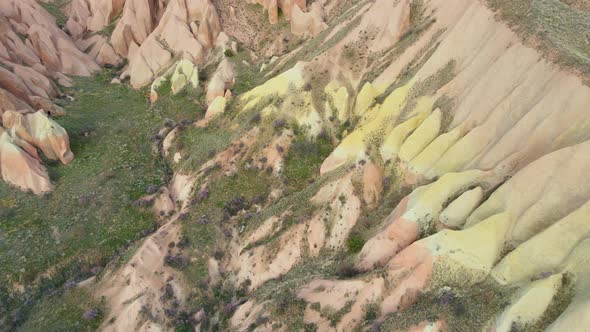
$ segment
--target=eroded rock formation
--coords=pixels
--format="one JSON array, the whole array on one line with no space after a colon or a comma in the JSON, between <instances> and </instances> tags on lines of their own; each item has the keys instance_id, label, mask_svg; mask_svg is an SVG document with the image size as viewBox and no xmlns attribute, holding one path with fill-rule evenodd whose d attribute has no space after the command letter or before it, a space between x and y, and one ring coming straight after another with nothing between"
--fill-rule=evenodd
<instances>
[{"instance_id":1,"label":"eroded rock formation","mask_svg":"<svg viewBox=\"0 0 590 332\"><path fill-rule=\"evenodd\" d=\"M100 68L91 57L79 50L69 35L57 27L55 18L33 0L24 1L5 1L0 4L0 64L0 87L2 94L0 113L3 127L2 168L3 179L9 183L23 189L28 189L38 194L50 191L51 187L45 167L41 164L37 149L41 151L46 158L59 160L65 164L70 162L73 158L67 134L63 128L49 117L63 114L63 110L50 101L60 93L58 85L69 86L73 83L67 75L89 76Z\"/></svg>"},{"instance_id":2,"label":"eroded rock formation","mask_svg":"<svg viewBox=\"0 0 590 332\"><path fill-rule=\"evenodd\" d=\"M212 48L221 29L218 17L212 4L208 0L198 1L188 1L172 0L163 10L161 2L156 9L151 3L144 4L140 1L126 1L122 17L114 31L111 41L119 55L126 57L129 61L129 66L123 76L129 76L132 87L140 87L146 85L169 68L178 57L187 59L196 64L203 63L208 50ZM152 27L153 22L158 24Z\"/></svg>"},{"instance_id":3,"label":"eroded rock formation","mask_svg":"<svg viewBox=\"0 0 590 332\"><path fill-rule=\"evenodd\" d=\"M49 101L60 93L57 83L70 84L69 75L91 75L99 66L129 60L119 77L136 89L149 85L152 105L164 94L203 89L206 112L197 122L171 123L156 135L157 148L175 172L171 182L137 202L148 204L162 224L122 266L108 269L101 281L89 287L111 307L101 328L108 330L165 330L175 322L162 293L173 293L174 309L194 309L188 322L198 330L214 326L240 331L289 329L282 320L297 319L297 323L323 331L344 331L382 326L385 330L440 331L456 329L476 288L490 287L490 311L468 311L475 320L460 328L503 331L532 327L554 331L584 331L588 315L589 186L582 180L590 165L589 86L523 40L482 1L458 0L328 2L260 1L274 25L282 12L293 33L308 39L279 57L265 58L264 52L238 50L237 42L224 33L221 18L236 15L216 11L232 9L207 0L74 1L66 8L68 36L31 0L2 4L0 89L0 168L4 181L39 194L51 190L47 172L40 163L38 151L65 164L73 160L66 132L46 114L60 113ZM231 201L207 202L216 182L236 178L246 171L269 187L266 194L250 201L236 193ZM214 223L215 242L180 257L178 247L169 243L179 240L187 227L203 227ZM293 177L303 173L289 157L293 151L320 159L320 143L332 148L295 186L286 175L289 160ZM182 258L182 262L206 262L206 277L198 281L188 280L168 262ZM224 303L199 303L199 308L190 308L189 294L220 294L225 286L235 292ZM256 72L266 79L235 96L242 74ZM217 221L206 215L189 215L201 205L222 210ZM194 149L185 143L217 145L193 158ZM112 37L84 34L99 31L115 23ZM445 308L434 318L424 307ZM200 82L200 69L210 75ZM450 314L444 309L460 301Z\"/></svg>"},{"instance_id":4,"label":"eroded rock formation","mask_svg":"<svg viewBox=\"0 0 590 332\"><path fill-rule=\"evenodd\" d=\"M344 330L363 321L367 305L378 303L377 317L403 311L419 301L419 294L440 291L443 287L462 288L481 283L491 277L496 283L522 288L505 311L488 324L500 330L509 330L511 325L531 326L539 322L553 301L558 301L563 278L571 278L582 286L585 279L571 262L580 259L575 250L582 250L587 233L582 225L574 226L579 216L585 215L586 189L576 183L586 163L587 131L585 125L571 128L569 123L586 123L585 106L590 99L589 89L578 78L555 67L534 50L524 46L510 29L494 19L493 13L479 2L447 2L429 1L427 11L436 13L432 25L416 43L382 70L373 81L362 86L349 113L333 109L344 119L357 115L360 121L322 164L321 173L326 175L353 164L365 164L367 160L384 166L401 180L400 186L419 186L403 200L381 224L383 228L364 244L356 263L357 270L368 272L381 269L385 271L345 281L318 279L301 288L298 296L306 301L305 321L316 325L321 330ZM247 273L255 288L306 260L301 251L312 243L314 248L337 242L314 235L316 216L305 224L293 226L273 242L253 247L251 254L241 251L247 260L237 267L239 281L241 273ZM242 96L247 100L246 108L253 107L263 99L264 94L290 97L281 87L301 88L310 77L296 67ZM376 50L396 43L408 27L409 2L398 2L393 13L399 13L398 20L384 19L382 30L369 39L382 42L368 48ZM331 221L323 217L324 226L344 227L325 232L331 236L347 236L346 229L358 221L353 209L340 214L332 202L330 210L352 221ZM580 312L583 290L551 327L575 329L574 312ZM271 318L262 306L246 315L241 310L235 315L234 325L243 330L255 316ZM391 91L387 89L403 71L425 55L432 52L416 70L410 79ZM359 31L367 18L378 23L383 3L376 2L360 16ZM355 29L340 43L326 54L354 46ZM580 232L565 248L558 244L565 236L566 228ZM336 326L322 313L342 311L351 302ZM368 193L341 198L345 204L362 197L369 201ZM271 105L263 113L282 112L290 107ZM329 61L320 54L307 68ZM539 257L558 257L537 262L530 259L540 252L545 253ZM372 68L362 67L340 72L367 72ZM289 258L282 258L284 248L291 248ZM264 251L278 247L283 249L273 252L274 258ZM453 101L453 108L440 103L444 99ZM534 306L526 307L532 298L540 300ZM559 171L560 181L551 182ZM466 40L463 31L473 31ZM366 167L356 167L361 172L369 172Z\"/></svg>"}]
</instances>

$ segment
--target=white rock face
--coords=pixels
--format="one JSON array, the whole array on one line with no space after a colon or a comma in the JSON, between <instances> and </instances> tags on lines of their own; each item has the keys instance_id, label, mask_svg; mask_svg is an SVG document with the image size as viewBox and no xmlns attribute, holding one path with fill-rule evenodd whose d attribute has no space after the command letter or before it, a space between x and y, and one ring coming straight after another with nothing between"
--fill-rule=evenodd
<instances>
[{"instance_id":1,"label":"white rock face","mask_svg":"<svg viewBox=\"0 0 590 332\"><path fill-rule=\"evenodd\" d=\"M199 64L204 61L208 51L213 47L221 29L218 16L213 5L207 0L198 0L182 1L174 0L169 3L158 1L157 5L152 6L144 0L134 0L125 2L122 16L111 36L111 42L117 54L129 60L129 66L127 70L131 85L136 88L149 84L164 71L171 66L175 60L174 55L180 55L185 59L195 64ZM153 26L156 20L158 25Z\"/></svg>"},{"instance_id":2,"label":"white rock face","mask_svg":"<svg viewBox=\"0 0 590 332\"><path fill-rule=\"evenodd\" d=\"M12 137L0 127L0 172L3 180L9 184L23 190L29 190L35 194L43 194L52 190L52 186L49 180L48 174L44 166L42 165L37 156L33 156L35 149L24 141Z\"/></svg>"},{"instance_id":3,"label":"white rock face","mask_svg":"<svg viewBox=\"0 0 590 332\"><path fill-rule=\"evenodd\" d=\"M27 114L23 114L13 111L8 111L3 114L2 119L3 125L13 137L17 137L28 142L41 150L48 159L59 160L64 164L69 163L73 158L73 154L70 149L68 136L66 131L58 124L47 116L43 111Z\"/></svg>"},{"instance_id":4,"label":"white rock face","mask_svg":"<svg viewBox=\"0 0 590 332\"><path fill-rule=\"evenodd\" d=\"M440 215L440 221L446 226L452 228L458 228L463 226L468 216L472 213L482 200L484 192L480 186L469 191L464 192L463 194L449 204L449 206L442 211Z\"/></svg>"},{"instance_id":5,"label":"white rock face","mask_svg":"<svg viewBox=\"0 0 590 332\"><path fill-rule=\"evenodd\" d=\"M217 69L212 78L209 82L207 89L207 101L210 105L214 101L216 97L223 97L226 93L226 91L232 88L235 81L235 73L234 66L229 60L225 59L220 62L220 63Z\"/></svg>"}]
</instances>

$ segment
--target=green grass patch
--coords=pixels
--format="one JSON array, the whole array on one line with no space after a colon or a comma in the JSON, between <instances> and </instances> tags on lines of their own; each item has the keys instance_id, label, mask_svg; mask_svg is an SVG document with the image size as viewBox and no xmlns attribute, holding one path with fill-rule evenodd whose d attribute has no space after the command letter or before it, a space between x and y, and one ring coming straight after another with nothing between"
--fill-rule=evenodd
<instances>
[{"instance_id":1,"label":"green grass patch","mask_svg":"<svg viewBox=\"0 0 590 332\"><path fill-rule=\"evenodd\" d=\"M210 125L204 128L200 128L195 126L191 126L181 131L175 140L173 145L175 150L181 151L181 153L184 158L177 167L184 170L190 170L197 171L207 161L226 148L231 142L234 136L231 132L224 128L213 125Z\"/></svg>"},{"instance_id":2,"label":"green grass patch","mask_svg":"<svg viewBox=\"0 0 590 332\"><path fill-rule=\"evenodd\" d=\"M189 84L181 91L174 95L171 92L171 82L168 80L163 82L158 90L158 99L155 104L150 107L153 111L162 112L172 115L175 121L188 120L195 121L200 118L206 113L207 105L205 101L205 92L204 87L201 86L195 90Z\"/></svg>"},{"instance_id":3,"label":"green grass patch","mask_svg":"<svg viewBox=\"0 0 590 332\"><path fill-rule=\"evenodd\" d=\"M61 28L65 27L68 17L62 12L62 8L72 0L56 0L52 2L39 2L40 7L41 6L51 14L55 17L57 26Z\"/></svg>"},{"instance_id":4,"label":"green grass patch","mask_svg":"<svg viewBox=\"0 0 590 332\"><path fill-rule=\"evenodd\" d=\"M117 15L119 16L114 17L110 23L104 27L101 31L97 32L97 33L106 37L111 37L112 34L118 23L120 18L121 18L122 14Z\"/></svg>"},{"instance_id":5,"label":"green grass patch","mask_svg":"<svg viewBox=\"0 0 590 332\"><path fill-rule=\"evenodd\" d=\"M233 312L225 309L232 301L245 295L245 290L233 287L230 281L212 285L208 283L208 275L207 262L210 257L223 258L224 243L231 238L232 230L236 225L227 216L229 203L236 198L242 199L250 208L256 201L264 201L270 190L272 179L252 170L243 169L233 176L213 174L210 182L209 195L201 201L195 203L186 216L182 218L183 234L187 237L188 243L187 252L191 258L190 263L181 269L185 276L195 286L188 298L189 302L188 307L194 311L204 308L209 318L219 312L221 316L217 323L206 321L207 330L215 331L227 329L228 320Z\"/></svg>"},{"instance_id":6,"label":"green grass patch","mask_svg":"<svg viewBox=\"0 0 590 332\"><path fill-rule=\"evenodd\" d=\"M311 141L304 137L304 134L299 133L292 145L285 160L283 173L286 184L287 184L289 193L300 191L310 184L319 174L320 167L325 158L327 158L333 149L332 145L327 137L318 137L315 141Z\"/></svg>"},{"instance_id":7,"label":"green grass patch","mask_svg":"<svg viewBox=\"0 0 590 332\"><path fill-rule=\"evenodd\" d=\"M75 288L56 295L46 297L38 304L33 309L33 313L22 327L21 330L26 331L96 331L99 327L106 309L104 305L94 300L93 296L82 288Z\"/></svg>"},{"instance_id":8,"label":"green grass patch","mask_svg":"<svg viewBox=\"0 0 590 332\"><path fill-rule=\"evenodd\" d=\"M347 247L349 252L352 253L359 253L364 245L366 241L366 239L360 234L355 233L351 233L348 238L347 241Z\"/></svg>"},{"instance_id":9,"label":"green grass patch","mask_svg":"<svg viewBox=\"0 0 590 332\"><path fill-rule=\"evenodd\" d=\"M245 231L250 231L256 229L263 221L275 215L278 215L286 211L291 207L298 208L302 205L309 206L309 199L312 197L326 184L337 179L345 173L345 167L341 167L331 172L323 175L316 179L314 182L307 186L302 190L283 197L283 198L278 201L267 208L264 209L248 220L244 220L240 225L245 227Z\"/></svg>"},{"instance_id":10,"label":"green grass patch","mask_svg":"<svg viewBox=\"0 0 590 332\"><path fill-rule=\"evenodd\" d=\"M234 64L236 81L232 89L233 92L238 95L248 91L253 88L262 84L268 79L264 77L264 72L260 73L260 66L255 64L250 63L250 57L249 52L245 49L239 49L236 55L232 53L231 59Z\"/></svg>"},{"instance_id":11,"label":"green grass patch","mask_svg":"<svg viewBox=\"0 0 590 332\"><path fill-rule=\"evenodd\" d=\"M500 313L508 304L506 300L514 290L508 287L499 285L491 281L486 281L479 284L459 289L443 289L419 294L415 304L400 312L388 315L381 327L381 331L395 331L406 330L425 321L433 322L440 319L445 321L449 331L467 332L484 330L488 323Z\"/></svg>"}]
</instances>

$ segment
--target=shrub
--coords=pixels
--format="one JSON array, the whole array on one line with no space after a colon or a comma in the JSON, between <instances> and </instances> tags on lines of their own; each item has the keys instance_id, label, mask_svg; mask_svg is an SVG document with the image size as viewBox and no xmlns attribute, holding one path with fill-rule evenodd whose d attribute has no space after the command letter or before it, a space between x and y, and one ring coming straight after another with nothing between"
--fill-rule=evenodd
<instances>
[{"instance_id":1,"label":"shrub","mask_svg":"<svg viewBox=\"0 0 590 332\"><path fill-rule=\"evenodd\" d=\"M164 298L167 299L171 299L175 297L174 292L174 290L171 284L169 283L167 283L164 290Z\"/></svg>"},{"instance_id":2,"label":"shrub","mask_svg":"<svg viewBox=\"0 0 590 332\"><path fill-rule=\"evenodd\" d=\"M257 124L259 123L261 119L261 115L258 113L255 114L251 117L249 121L251 125L252 124Z\"/></svg>"},{"instance_id":3,"label":"shrub","mask_svg":"<svg viewBox=\"0 0 590 332\"><path fill-rule=\"evenodd\" d=\"M220 261L224 256L224 252L221 250L217 250L215 251L213 256L215 260Z\"/></svg>"},{"instance_id":4,"label":"shrub","mask_svg":"<svg viewBox=\"0 0 590 332\"><path fill-rule=\"evenodd\" d=\"M174 121L172 119L166 118L164 121L164 126L168 128L172 128L176 125Z\"/></svg>"},{"instance_id":5,"label":"shrub","mask_svg":"<svg viewBox=\"0 0 590 332\"><path fill-rule=\"evenodd\" d=\"M179 242L175 246L181 250L187 247L189 243L189 240L187 236L183 235L179 240Z\"/></svg>"},{"instance_id":6,"label":"shrub","mask_svg":"<svg viewBox=\"0 0 590 332\"><path fill-rule=\"evenodd\" d=\"M276 129L281 129L285 127L286 125L286 120L282 119L278 119L274 121L273 126Z\"/></svg>"},{"instance_id":7,"label":"shrub","mask_svg":"<svg viewBox=\"0 0 590 332\"><path fill-rule=\"evenodd\" d=\"M237 215L240 211L244 210L248 210L250 207L250 202L242 196L236 196L229 201L224 204L224 211L231 216L233 216Z\"/></svg>"},{"instance_id":8,"label":"shrub","mask_svg":"<svg viewBox=\"0 0 590 332\"><path fill-rule=\"evenodd\" d=\"M165 264L174 268L179 269L183 268L187 266L189 261L187 257L180 253L179 253L175 255L173 255L169 254L164 257L164 262Z\"/></svg>"},{"instance_id":9,"label":"shrub","mask_svg":"<svg viewBox=\"0 0 590 332\"><path fill-rule=\"evenodd\" d=\"M99 315L100 313L98 309L94 308L90 309L85 312L84 311L83 318L86 320L92 320L96 319Z\"/></svg>"},{"instance_id":10,"label":"shrub","mask_svg":"<svg viewBox=\"0 0 590 332\"><path fill-rule=\"evenodd\" d=\"M209 191L207 187L200 189L198 193L196 198L197 202L200 202L208 198L209 196Z\"/></svg>"},{"instance_id":11,"label":"shrub","mask_svg":"<svg viewBox=\"0 0 590 332\"><path fill-rule=\"evenodd\" d=\"M154 185L151 185L147 187L146 192L148 194L153 194L157 192L158 191L158 187Z\"/></svg>"},{"instance_id":12,"label":"shrub","mask_svg":"<svg viewBox=\"0 0 590 332\"><path fill-rule=\"evenodd\" d=\"M370 321L374 321L378 317L379 313L379 305L375 303L370 303L365 306L364 311L364 320L370 322Z\"/></svg>"},{"instance_id":13,"label":"shrub","mask_svg":"<svg viewBox=\"0 0 590 332\"><path fill-rule=\"evenodd\" d=\"M304 331L307 332L314 332L318 329L316 324L312 323L308 323L304 324Z\"/></svg>"}]
</instances>

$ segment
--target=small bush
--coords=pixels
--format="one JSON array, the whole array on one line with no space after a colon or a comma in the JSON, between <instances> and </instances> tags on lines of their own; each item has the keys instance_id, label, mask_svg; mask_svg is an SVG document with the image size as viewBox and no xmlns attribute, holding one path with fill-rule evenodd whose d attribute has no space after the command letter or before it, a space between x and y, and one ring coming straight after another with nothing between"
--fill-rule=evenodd
<instances>
[{"instance_id":1,"label":"small bush","mask_svg":"<svg viewBox=\"0 0 590 332\"><path fill-rule=\"evenodd\" d=\"M304 324L304 331L307 332L314 332L318 330L317 325L313 323L308 323Z\"/></svg>"},{"instance_id":2,"label":"small bush","mask_svg":"<svg viewBox=\"0 0 590 332\"><path fill-rule=\"evenodd\" d=\"M249 209L251 205L249 201L242 196L236 196L229 201L224 204L224 211L231 216L233 216L237 215L240 211Z\"/></svg>"},{"instance_id":3,"label":"small bush","mask_svg":"<svg viewBox=\"0 0 590 332\"><path fill-rule=\"evenodd\" d=\"M146 188L146 193L149 194L155 194L158 190L159 189L158 186L154 185L151 185Z\"/></svg>"},{"instance_id":4,"label":"small bush","mask_svg":"<svg viewBox=\"0 0 590 332\"><path fill-rule=\"evenodd\" d=\"M370 303L365 306L364 311L364 320L368 322L374 321L378 317L379 313L379 305L375 303Z\"/></svg>"},{"instance_id":5,"label":"small bush","mask_svg":"<svg viewBox=\"0 0 590 332\"><path fill-rule=\"evenodd\" d=\"M182 250L188 246L189 242L189 240L187 236L183 235L184 236L181 236L176 246L178 249Z\"/></svg>"},{"instance_id":6,"label":"small bush","mask_svg":"<svg viewBox=\"0 0 590 332\"><path fill-rule=\"evenodd\" d=\"M213 256L215 260L220 261L224 256L224 252L220 250L217 250L215 251Z\"/></svg>"},{"instance_id":7,"label":"small bush","mask_svg":"<svg viewBox=\"0 0 590 332\"><path fill-rule=\"evenodd\" d=\"M83 313L83 318L86 320L93 320L100 316L100 312L99 310L95 308L92 308Z\"/></svg>"},{"instance_id":8,"label":"small bush","mask_svg":"<svg viewBox=\"0 0 590 332\"><path fill-rule=\"evenodd\" d=\"M187 266L189 261L187 257L180 253L179 253L175 255L173 255L169 254L165 256L164 261L165 264L174 268L179 269L183 268Z\"/></svg>"},{"instance_id":9,"label":"small bush","mask_svg":"<svg viewBox=\"0 0 590 332\"><path fill-rule=\"evenodd\" d=\"M200 202L208 198L209 196L209 192L208 188L204 187L206 188L202 188L197 194L196 198L197 202Z\"/></svg>"},{"instance_id":10,"label":"small bush","mask_svg":"<svg viewBox=\"0 0 590 332\"><path fill-rule=\"evenodd\" d=\"M258 113L255 114L251 117L249 121L251 125L252 124L256 124L260 123L261 119L261 115Z\"/></svg>"},{"instance_id":11,"label":"small bush","mask_svg":"<svg viewBox=\"0 0 590 332\"><path fill-rule=\"evenodd\" d=\"M276 129L281 129L285 127L286 125L286 120L282 119L278 119L274 121L273 126Z\"/></svg>"}]
</instances>

